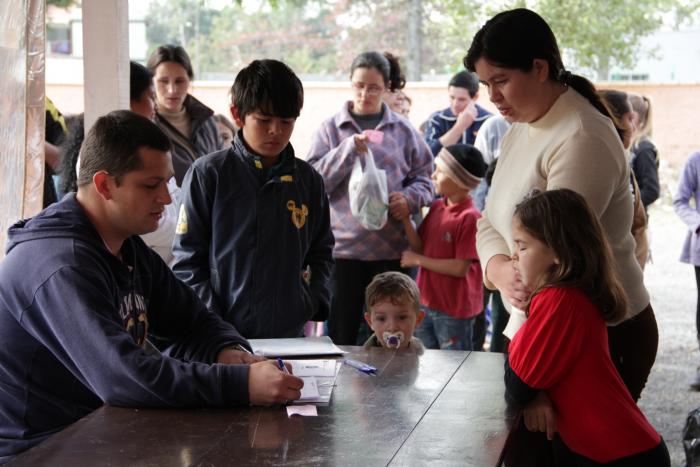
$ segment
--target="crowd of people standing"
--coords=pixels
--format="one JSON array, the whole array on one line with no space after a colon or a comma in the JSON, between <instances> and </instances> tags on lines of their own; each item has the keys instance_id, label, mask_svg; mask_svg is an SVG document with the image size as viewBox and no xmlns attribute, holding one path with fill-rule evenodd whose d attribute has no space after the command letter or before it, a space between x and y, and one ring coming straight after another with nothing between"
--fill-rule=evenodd
<instances>
[{"instance_id":1,"label":"crowd of people standing","mask_svg":"<svg viewBox=\"0 0 700 467\"><path fill-rule=\"evenodd\" d=\"M304 101L302 82L282 61L256 59L237 75L230 92L231 119L218 115L189 93L194 74L187 52L176 44L157 47L145 66L131 63L131 111L100 120L83 141L82 119L77 118L62 152L62 191L68 194L32 220L12 227L9 264L36 253L25 247L28 239L47 239L66 254L66 245L41 229L66 216L80 226L82 257L109 278L103 283L70 284L58 261L77 261L63 256L46 264L53 290L72 287L86 317L95 303L105 307L105 294L114 294L110 333L122 324L134 346L115 355L140 362L147 347L167 358L248 365L254 370L215 376L203 368L187 366L183 374L202 374L201 384L223 377L231 384L251 383L229 399L217 393L170 396L169 404L269 403L298 396L298 379L281 378L248 353L246 338L303 336L306 321L327 321L327 334L338 344L482 351L490 316L490 350L507 353L506 384L509 395L523 405L523 429L545 433L534 445L563 465L652 465L669 465L665 444L636 406L657 355L658 329L642 273L649 254L646 237L648 206L659 197L658 152L651 139L652 104L647 97L615 90L601 90L565 67L554 35L545 20L531 10L517 9L495 15L475 34L460 70L447 84L448 107L430 114L421 132L405 117L410 103L398 57L377 50L357 54L350 67L348 100L315 130L308 153L298 158L289 142ZM46 331L51 290L41 283L13 295L13 306L37 307L28 334L49 356L38 372L57 361L66 367L56 377L86 387L67 405L94 407L98 399L124 401L129 395L105 390L106 376L84 360L66 361L72 351L52 341L65 329ZM356 167L367 168L369 162L384 174L386 220L379 229L368 229L354 212L350 186ZM688 161L674 205L690 229L683 260L694 264L700 290L700 254L695 253L700 213L688 203L700 193L697 153ZM409 325L381 321L393 315L368 309L365 291L374 290L376 276L389 283L396 276L418 311ZM114 145L113 160L119 160L119 141L104 132L146 127L123 165L107 162L96 145ZM128 209L138 213L137 198L120 182L141 171L133 192L152 193L149 225L130 223ZM32 405L44 425L30 429L35 435L55 428L48 419L70 422L71 414L43 414L41 405ZM31 444L24 435L0 445L0 456L10 456ZM148 406L163 389L160 383L134 399ZM169 327L161 316L165 306L173 306L182 322ZM476 102L484 91L501 115L494 116ZM156 368L128 374L134 388ZM214 328L215 349L204 344L205 325ZM38 289L47 294L43 303L24 303ZM168 360L167 372L178 381L184 371ZM186 323L194 324L199 340L184 337ZM155 296L154 286L173 294L169 302ZM21 404L23 387L7 403L14 409ZM271 381L279 390L273 393L260 388ZM101 302L89 289L103 287ZM40 382L28 391L48 391ZM186 313L175 299L194 309ZM9 265L0 271L10 281ZM700 343L700 298L697 312ZM590 423L577 423L585 413ZM692 385L700 388L700 372ZM0 368L15 375L18 368ZM146 308L158 311L150 319Z\"/></svg>"}]
</instances>

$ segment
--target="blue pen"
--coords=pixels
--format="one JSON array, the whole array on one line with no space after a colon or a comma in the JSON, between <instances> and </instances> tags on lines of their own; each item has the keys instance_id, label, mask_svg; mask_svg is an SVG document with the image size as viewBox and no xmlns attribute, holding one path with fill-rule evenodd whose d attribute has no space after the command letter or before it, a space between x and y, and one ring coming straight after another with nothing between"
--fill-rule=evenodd
<instances>
[{"instance_id":1,"label":"blue pen","mask_svg":"<svg viewBox=\"0 0 700 467\"><path fill-rule=\"evenodd\" d=\"M363 362L358 361L350 359L344 359L344 363L358 370L359 371L369 375L376 375L377 371L377 368Z\"/></svg>"},{"instance_id":2,"label":"blue pen","mask_svg":"<svg viewBox=\"0 0 700 467\"><path fill-rule=\"evenodd\" d=\"M289 374L289 372L283 362L281 358L278 357L277 359L277 363L280 370L285 373L288 374Z\"/></svg>"}]
</instances>

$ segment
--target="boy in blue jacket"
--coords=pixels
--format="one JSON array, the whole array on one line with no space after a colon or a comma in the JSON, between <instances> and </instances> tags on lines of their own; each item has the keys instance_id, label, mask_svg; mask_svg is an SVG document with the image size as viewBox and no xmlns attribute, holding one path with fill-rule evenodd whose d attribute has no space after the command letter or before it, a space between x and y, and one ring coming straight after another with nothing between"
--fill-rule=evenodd
<instances>
[{"instance_id":1,"label":"boy in blue jacket","mask_svg":"<svg viewBox=\"0 0 700 467\"><path fill-rule=\"evenodd\" d=\"M182 202L173 249L175 260L173 268L176 275L195 290L212 311L231 323L247 338L301 337L304 324L309 320L324 321L328 315L330 296L328 282L332 266L333 235L330 226L329 206L321 176L306 162L296 158L289 140L303 104L303 90L300 80L284 63L274 60L255 60L239 72L231 89L231 114L239 128L230 148L198 159L190 168L182 184Z\"/></svg>"},{"instance_id":2,"label":"boy in blue jacket","mask_svg":"<svg viewBox=\"0 0 700 467\"><path fill-rule=\"evenodd\" d=\"M164 408L271 404L299 398L303 381L279 370L274 361L264 361L234 347L250 347L234 327L208 311L203 302L184 284L175 278L162 259L137 236L155 230L170 198L166 183L173 175L169 140L153 122L130 111L116 111L98 119L83 141L77 194L72 192L31 219L18 222L8 230L7 256L0 265L0 464L36 444L106 403L115 406ZM163 355L149 345L148 336L155 336L167 347Z\"/></svg>"}]
</instances>

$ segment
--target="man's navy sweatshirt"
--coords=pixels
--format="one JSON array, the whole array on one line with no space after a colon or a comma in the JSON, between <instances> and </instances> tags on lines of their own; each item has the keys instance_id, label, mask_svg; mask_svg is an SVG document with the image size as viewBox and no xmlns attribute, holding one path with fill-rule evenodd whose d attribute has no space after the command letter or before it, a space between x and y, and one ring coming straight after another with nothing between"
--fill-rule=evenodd
<instances>
[{"instance_id":1,"label":"man's navy sweatshirt","mask_svg":"<svg viewBox=\"0 0 700 467\"><path fill-rule=\"evenodd\" d=\"M0 434L0 463L29 448L104 404L131 407L220 407L248 403L248 366L215 364L218 353L226 346L247 343L232 326L208 311L200 299L185 285L177 280L162 260L137 237L128 238L121 249L122 261L110 253L72 193L29 220L20 221L9 229L7 256L0 264ZM148 334L168 346L164 354L144 350Z\"/></svg>"}]
</instances>

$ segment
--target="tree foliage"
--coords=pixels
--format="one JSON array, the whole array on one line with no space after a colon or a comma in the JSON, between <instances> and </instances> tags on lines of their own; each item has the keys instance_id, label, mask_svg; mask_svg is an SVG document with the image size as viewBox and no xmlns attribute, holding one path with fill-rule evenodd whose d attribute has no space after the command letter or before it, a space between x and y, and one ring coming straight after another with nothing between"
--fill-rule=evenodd
<instances>
[{"instance_id":1,"label":"tree foliage","mask_svg":"<svg viewBox=\"0 0 700 467\"><path fill-rule=\"evenodd\" d=\"M46 3L48 5L53 5L62 8L67 8L76 4L76 0L47 0Z\"/></svg>"},{"instance_id":2,"label":"tree foliage","mask_svg":"<svg viewBox=\"0 0 700 467\"><path fill-rule=\"evenodd\" d=\"M462 59L476 30L493 14L506 9L526 7L538 12L549 22L559 41L567 66L596 72L603 79L612 66L630 67L647 52L641 49L641 40L659 28L668 12L675 13L679 21L688 19L697 11L700 4L697 0L524 0L422 0L418 2L423 14L420 23L420 40L410 36L410 8L416 6L416 0L235 0L218 11L210 7L206 0L154 0L147 18L149 48L168 42L183 44L193 57L198 72L210 77L220 73L228 77L254 58L268 57L282 59L298 72L315 77L346 77L352 57L365 50L389 51L405 59L420 60L419 66L423 75L452 73L460 69ZM420 53L415 53L410 44L419 44Z\"/></svg>"}]
</instances>

